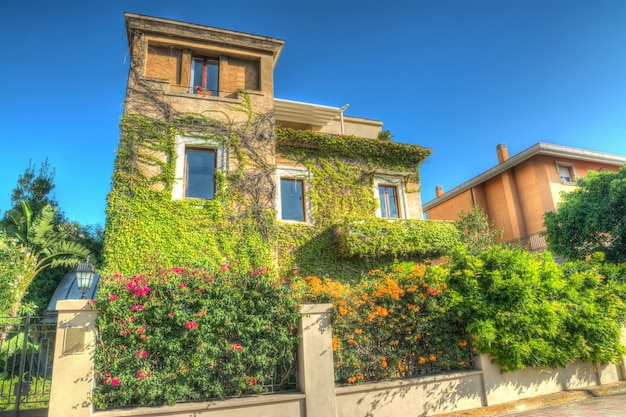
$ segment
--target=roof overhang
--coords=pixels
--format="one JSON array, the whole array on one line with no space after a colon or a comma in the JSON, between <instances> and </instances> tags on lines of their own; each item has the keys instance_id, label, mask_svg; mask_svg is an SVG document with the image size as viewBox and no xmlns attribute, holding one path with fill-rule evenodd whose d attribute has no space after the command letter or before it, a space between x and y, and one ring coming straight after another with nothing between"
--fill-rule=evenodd
<instances>
[{"instance_id":1,"label":"roof overhang","mask_svg":"<svg viewBox=\"0 0 626 417\"><path fill-rule=\"evenodd\" d=\"M423 210L426 211L492 178L509 169L534 156L541 155L551 156L585 161L598 162L620 166L626 163L626 157L618 155L599 152L540 142L512 157L498 165L443 194L443 195L423 204Z\"/></svg>"},{"instance_id":2,"label":"roof overhang","mask_svg":"<svg viewBox=\"0 0 626 417\"><path fill-rule=\"evenodd\" d=\"M276 121L282 121L300 123L321 127L325 126L331 121L340 116L342 111L341 108L320 105L274 98L274 113Z\"/></svg>"},{"instance_id":3,"label":"roof overhang","mask_svg":"<svg viewBox=\"0 0 626 417\"><path fill-rule=\"evenodd\" d=\"M125 12L125 19L129 46L133 45L132 33L135 29L145 33L151 33L174 38L193 40L202 43L212 43L222 45L235 46L272 55L275 66L285 42L280 39L202 25L155 17Z\"/></svg>"}]
</instances>

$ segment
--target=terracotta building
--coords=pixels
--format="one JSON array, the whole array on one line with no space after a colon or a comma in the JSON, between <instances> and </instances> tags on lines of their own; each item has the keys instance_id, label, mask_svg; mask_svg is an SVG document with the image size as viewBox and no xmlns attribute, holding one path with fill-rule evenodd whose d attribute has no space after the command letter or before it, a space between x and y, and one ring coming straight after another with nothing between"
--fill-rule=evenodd
<instances>
[{"instance_id":1,"label":"terracotta building","mask_svg":"<svg viewBox=\"0 0 626 417\"><path fill-rule=\"evenodd\" d=\"M617 172L626 161L625 156L611 154L544 143L538 143L518 154L509 158L507 146L503 144L498 145L496 149L498 165L447 192L437 185L436 198L424 204L424 211L427 219L454 220L461 211L471 212L473 203L477 205L485 212L496 228L503 229L503 241L519 240L532 250L541 250L546 248L546 244L540 234L544 229L543 214L555 209L562 193L577 187L576 178L585 176L589 170L599 171L606 170Z\"/></svg>"}]
</instances>

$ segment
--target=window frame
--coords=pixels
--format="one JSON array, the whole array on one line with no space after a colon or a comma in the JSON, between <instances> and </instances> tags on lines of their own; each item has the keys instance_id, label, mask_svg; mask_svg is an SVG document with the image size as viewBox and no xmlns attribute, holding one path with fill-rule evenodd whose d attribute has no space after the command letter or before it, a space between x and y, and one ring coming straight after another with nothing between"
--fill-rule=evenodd
<instances>
[{"instance_id":1,"label":"window frame","mask_svg":"<svg viewBox=\"0 0 626 417\"><path fill-rule=\"evenodd\" d=\"M383 184L378 184L378 196L380 215L381 218L387 218L391 219L398 218L403 218L402 213L399 202L399 193L397 185ZM385 190L384 198L385 204L384 211L389 214L391 213L391 203L389 194L386 190L390 189L394 190L394 200L393 200L395 211L397 214L396 218L389 215L383 217L383 208L380 203L381 199L381 188Z\"/></svg>"},{"instance_id":2,"label":"window frame","mask_svg":"<svg viewBox=\"0 0 626 417\"><path fill-rule=\"evenodd\" d=\"M182 136L176 136L175 141L175 155L176 159L175 172L175 179L172 188L172 199L177 200L188 199L205 200L205 199L194 197L186 197L186 176L187 166L186 159L187 149L206 150L215 152L214 183L214 196L219 191L217 182L215 180L215 173L220 172L225 172L228 165L228 156L224 145L217 140Z\"/></svg>"},{"instance_id":3,"label":"window frame","mask_svg":"<svg viewBox=\"0 0 626 417\"><path fill-rule=\"evenodd\" d=\"M211 200L215 198L216 188L216 178L215 173L217 169L217 149L211 147L185 146L184 169L183 196L184 199L202 199ZM211 153L213 158L212 192L212 197L207 197L187 196L188 192L190 181L191 183L189 170L190 166L188 161L189 151L194 152Z\"/></svg>"},{"instance_id":4,"label":"window frame","mask_svg":"<svg viewBox=\"0 0 626 417\"><path fill-rule=\"evenodd\" d=\"M577 176L574 164L569 162L555 161L555 165L556 171L560 179L561 184L568 185L573 185L577 184L576 179ZM570 181L563 180L568 177L563 176L560 171L560 169L567 169L569 173L569 177Z\"/></svg>"},{"instance_id":5,"label":"window frame","mask_svg":"<svg viewBox=\"0 0 626 417\"><path fill-rule=\"evenodd\" d=\"M375 216L379 218L394 219L404 219L408 218L408 214L409 212L407 204L405 178L407 176L400 173L395 174L378 174L374 176L373 185L374 196L377 206ZM380 203L379 186L391 187L394 187L396 191L396 201L398 213L398 217L382 217L382 209Z\"/></svg>"},{"instance_id":6,"label":"window frame","mask_svg":"<svg viewBox=\"0 0 626 417\"><path fill-rule=\"evenodd\" d=\"M304 224L313 224L312 217L312 205L310 197L311 193L311 182L312 176L308 169L301 167L277 167L276 172L276 198L275 205L278 221L289 223ZM282 200L281 183L283 179L288 180L298 180L302 182L302 196L303 216L304 220L298 220L282 219Z\"/></svg>"},{"instance_id":7,"label":"window frame","mask_svg":"<svg viewBox=\"0 0 626 417\"><path fill-rule=\"evenodd\" d=\"M201 94L211 96L218 96L219 88L220 61L219 58L209 57L210 56L194 55L192 53L191 60L191 64L189 74L189 88L191 94ZM216 86L214 90L207 87L206 82L207 80L208 62L215 63L217 70L217 75ZM197 92L196 86L193 81L195 73L194 70L194 60L202 60L202 72L201 77L202 83L199 87L203 89ZM211 94L206 94L210 91Z\"/></svg>"}]
</instances>

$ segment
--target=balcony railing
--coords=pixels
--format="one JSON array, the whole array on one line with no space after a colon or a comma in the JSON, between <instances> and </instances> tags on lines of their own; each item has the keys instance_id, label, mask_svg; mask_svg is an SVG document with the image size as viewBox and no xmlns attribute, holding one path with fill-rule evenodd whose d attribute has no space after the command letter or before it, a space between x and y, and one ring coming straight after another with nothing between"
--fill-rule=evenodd
<instances>
[{"instance_id":1,"label":"balcony railing","mask_svg":"<svg viewBox=\"0 0 626 417\"><path fill-rule=\"evenodd\" d=\"M521 237L511 240L506 242L513 245L518 245L522 247L531 252L538 252L545 251L548 247L547 243L541 233L538 233Z\"/></svg>"}]
</instances>

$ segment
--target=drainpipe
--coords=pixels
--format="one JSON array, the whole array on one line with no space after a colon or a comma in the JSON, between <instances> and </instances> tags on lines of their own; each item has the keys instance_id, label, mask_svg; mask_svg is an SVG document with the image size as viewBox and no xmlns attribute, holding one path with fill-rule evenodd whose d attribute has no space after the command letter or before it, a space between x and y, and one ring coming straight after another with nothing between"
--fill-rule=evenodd
<instances>
[{"instance_id":1,"label":"drainpipe","mask_svg":"<svg viewBox=\"0 0 626 417\"><path fill-rule=\"evenodd\" d=\"M341 134L344 135L344 119L343 114L345 110L349 107L349 104L347 104L340 108L341 127Z\"/></svg>"}]
</instances>

